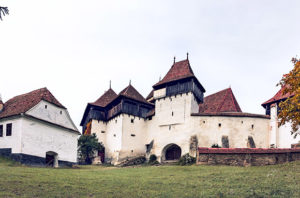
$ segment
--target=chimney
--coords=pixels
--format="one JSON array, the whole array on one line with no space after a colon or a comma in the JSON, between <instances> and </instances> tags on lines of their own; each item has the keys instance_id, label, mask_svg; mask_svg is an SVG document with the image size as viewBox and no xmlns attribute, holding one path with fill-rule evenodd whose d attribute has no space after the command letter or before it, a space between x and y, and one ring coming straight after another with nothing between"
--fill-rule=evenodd
<instances>
[{"instance_id":1,"label":"chimney","mask_svg":"<svg viewBox=\"0 0 300 198\"><path fill-rule=\"evenodd\" d=\"M4 103L2 102L2 98L0 93L0 113L2 111L4 107Z\"/></svg>"}]
</instances>

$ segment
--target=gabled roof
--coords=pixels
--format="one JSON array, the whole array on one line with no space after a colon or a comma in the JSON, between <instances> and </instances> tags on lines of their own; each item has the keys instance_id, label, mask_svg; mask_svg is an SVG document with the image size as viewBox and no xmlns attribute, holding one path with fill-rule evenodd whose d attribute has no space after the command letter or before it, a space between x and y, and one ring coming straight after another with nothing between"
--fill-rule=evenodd
<instances>
[{"instance_id":1,"label":"gabled roof","mask_svg":"<svg viewBox=\"0 0 300 198\"><path fill-rule=\"evenodd\" d=\"M105 92L102 96L98 98L95 102L89 104L97 106L104 107L107 105L113 100L117 97L117 94L113 91L114 90L110 88L110 89Z\"/></svg>"},{"instance_id":2,"label":"gabled roof","mask_svg":"<svg viewBox=\"0 0 300 198\"><path fill-rule=\"evenodd\" d=\"M130 84L128 85L130 86L128 86L119 93L119 96L123 96L134 100L148 104L151 104Z\"/></svg>"},{"instance_id":3,"label":"gabled roof","mask_svg":"<svg viewBox=\"0 0 300 198\"><path fill-rule=\"evenodd\" d=\"M154 94L154 89L152 89L152 90L148 95L146 98L146 100L148 100L152 98Z\"/></svg>"},{"instance_id":4,"label":"gabled roof","mask_svg":"<svg viewBox=\"0 0 300 198\"><path fill-rule=\"evenodd\" d=\"M153 87L164 84L170 82L178 80L183 79L190 77L195 77L191 67L188 59L184 60L178 62L175 62L171 68L162 80L161 80L153 86Z\"/></svg>"},{"instance_id":5,"label":"gabled roof","mask_svg":"<svg viewBox=\"0 0 300 198\"><path fill-rule=\"evenodd\" d=\"M13 97L13 98L4 103L4 107L2 112L0 114L0 118L2 118L21 114L26 112L36 105L42 100L46 101L55 105L61 108L67 109L52 95L52 93L46 88L41 88L28 93Z\"/></svg>"},{"instance_id":6,"label":"gabled roof","mask_svg":"<svg viewBox=\"0 0 300 198\"><path fill-rule=\"evenodd\" d=\"M202 113L207 113L226 112L242 112L240 107L231 89L232 88L228 88L213 94L205 97L203 103L199 105L199 112Z\"/></svg>"},{"instance_id":7,"label":"gabled roof","mask_svg":"<svg viewBox=\"0 0 300 198\"><path fill-rule=\"evenodd\" d=\"M273 97L262 104L263 108L264 107L268 104L272 104L288 98L292 96L294 96L294 94L289 93L283 94L284 87L282 87Z\"/></svg>"}]
</instances>

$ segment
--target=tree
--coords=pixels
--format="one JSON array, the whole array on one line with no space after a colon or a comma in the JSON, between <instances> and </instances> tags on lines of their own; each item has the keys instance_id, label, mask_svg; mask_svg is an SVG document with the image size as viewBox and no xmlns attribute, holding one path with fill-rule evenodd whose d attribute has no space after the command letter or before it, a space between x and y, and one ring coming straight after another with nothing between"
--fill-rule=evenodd
<instances>
[{"instance_id":1,"label":"tree","mask_svg":"<svg viewBox=\"0 0 300 198\"><path fill-rule=\"evenodd\" d=\"M95 158L95 153L99 151L99 152L103 152L104 151L104 147L102 143L98 142L98 139L95 134L91 134L93 135L81 135L79 139L78 140L78 152L81 159L83 161L88 164L91 164L93 159Z\"/></svg>"},{"instance_id":2,"label":"tree","mask_svg":"<svg viewBox=\"0 0 300 198\"><path fill-rule=\"evenodd\" d=\"M4 16L9 14L9 11L7 7L1 7L0 5L0 20L2 20L2 14Z\"/></svg>"},{"instance_id":3,"label":"tree","mask_svg":"<svg viewBox=\"0 0 300 198\"><path fill-rule=\"evenodd\" d=\"M294 138L295 137L300 134L299 130L300 126L300 60L293 57L292 61L294 65L294 68L287 74L283 76L279 84L283 89L283 95L287 94L291 97L289 97L285 100L279 103L279 105L280 111L278 116L279 120L279 126L283 125L290 122L292 126L292 129L291 134L294 134Z\"/></svg>"}]
</instances>

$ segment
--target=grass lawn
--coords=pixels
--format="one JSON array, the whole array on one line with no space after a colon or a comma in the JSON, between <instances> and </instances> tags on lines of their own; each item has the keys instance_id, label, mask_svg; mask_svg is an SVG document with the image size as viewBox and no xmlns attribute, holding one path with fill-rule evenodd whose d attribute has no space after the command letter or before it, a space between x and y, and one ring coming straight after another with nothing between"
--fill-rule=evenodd
<instances>
[{"instance_id":1,"label":"grass lawn","mask_svg":"<svg viewBox=\"0 0 300 198\"><path fill-rule=\"evenodd\" d=\"M203 166L164 166L152 167L148 166L120 168L99 166L80 166L80 169L64 169L38 168L22 166L0 157L0 197L123 197L219 197L300 197L300 161L280 165L256 167Z\"/></svg>"}]
</instances>

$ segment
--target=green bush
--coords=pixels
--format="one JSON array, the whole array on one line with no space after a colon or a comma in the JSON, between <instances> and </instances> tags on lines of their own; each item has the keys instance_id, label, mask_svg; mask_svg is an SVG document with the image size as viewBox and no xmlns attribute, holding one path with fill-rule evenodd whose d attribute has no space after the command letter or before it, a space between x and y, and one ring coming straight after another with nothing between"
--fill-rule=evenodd
<instances>
[{"instance_id":1,"label":"green bush","mask_svg":"<svg viewBox=\"0 0 300 198\"><path fill-rule=\"evenodd\" d=\"M210 147L213 148L221 148L218 144L214 144Z\"/></svg>"},{"instance_id":2,"label":"green bush","mask_svg":"<svg viewBox=\"0 0 300 198\"><path fill-rule=\"evenodd\" d=\"M157 160L157 156L153 154L151 155L150 155L148 164L149 163L151 165L159 164L159 162Z\"/></svg>"},{"instance_id":3,"label":"green bush","mask_svg":"<svg viewBox=\"0 0 300 198\"><path fill-rule=\"evenodd\" d=\"M189 155L189 153L188 153L184 155L179 159L178 164L183 166L186 165L191 165L196 163L196 158Z\"/></svg>"}]
</instances>

